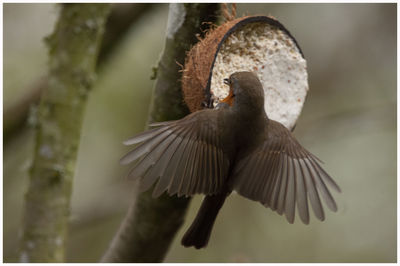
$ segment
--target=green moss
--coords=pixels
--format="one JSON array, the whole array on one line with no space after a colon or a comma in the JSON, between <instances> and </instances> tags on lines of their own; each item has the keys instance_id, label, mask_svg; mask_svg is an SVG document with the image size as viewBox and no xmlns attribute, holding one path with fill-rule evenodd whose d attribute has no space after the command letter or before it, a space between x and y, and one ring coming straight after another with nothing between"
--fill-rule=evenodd
<instances>
[{"instance_id":1,"label":"green moss","mask_svg":"<svg viewBox=\"0 0 400 266\"><path fill-rule=\"evenodd\" d=\"M104 4L63 4L60 16L54 31L46 40L49 51L49 87L43 92L37 112L37 131L34 158L30 173L30 184L26 196L24 219L24 229L21 248L21 259L30 262L64 262L64 245L67 231L69 208L76 157L79 145L80 133L87 96L95 79L95 66L99 47L110 5Z\"/></svg>"}]
</instances>

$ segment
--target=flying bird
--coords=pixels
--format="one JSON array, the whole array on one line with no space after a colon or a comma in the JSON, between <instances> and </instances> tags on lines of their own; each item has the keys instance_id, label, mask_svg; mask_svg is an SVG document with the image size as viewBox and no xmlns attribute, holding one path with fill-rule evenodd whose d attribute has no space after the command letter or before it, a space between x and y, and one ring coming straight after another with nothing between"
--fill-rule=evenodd
<instances>
[{"instance_id":1,"label":"flying bird","mask_svg":"<svg viewBox=\"0 0 400 266\"><path fill-rule=\"evenodd\" d=\"M309 210L309 202L317 218L321 221L325 219L321 197L331 211L337 211L337 206L328 186L340 193L340 188L321 166L321 160L302 147L288 129L278 122L268 118L264 108L264 91L258 77L252 72L236 72L223 81L230 87L229 94L215 109L205 109L190 114L179 120L155 123L150 126L154 127L129 139L123 143L129 145L136 144L135 148L121 159L121 164L135 163L128 176L140 179L140 191L148 190L156 181L152 196L157 197L166 191L169 195L190 196L203 193L205 197L194 221L183 237L182 244L187 247L203 248L207 245L215 219L226 198L234 191L249 199L257 201L281 215L285 215L289 223L294 223L296 205L301 222L308 224L310 219Z\"/></svg>"}]
</instances>

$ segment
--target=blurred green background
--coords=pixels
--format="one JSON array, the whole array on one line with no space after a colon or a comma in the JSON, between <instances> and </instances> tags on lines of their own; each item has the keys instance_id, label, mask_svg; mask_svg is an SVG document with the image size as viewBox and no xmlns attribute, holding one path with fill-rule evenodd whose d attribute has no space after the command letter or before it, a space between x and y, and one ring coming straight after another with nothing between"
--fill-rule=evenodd
<instances>
[{"instance_id":1,"label":"blurred green background","mask_svg":"<svg viewBox=\"0 0 400 266\"><path fill-rule=\"evenodd\" d=\"M396 4L238 4L238 14L257 14L272 15L280 20L293 34L302 48L308 63L310 92L294 133L301 143L325 162L325 168L342 188L343 193L334 195L340 208L337 213L328 212L326 221L321 223L314 218L308 227L297 221L294 225L288 224L284 218L256 203L234 194L229 198L219 214L208 247L202 251L180 246L180 239L196 214L202 198L198 195L193 200L184 225L178 233L165 262L396 262L396 211L396 46ZM168 4L155 4L129 31L123 41L101 68L87 107L82 134L73 192L67 255L68 262L97 262L104 252L134 196L132 192L135 183L123 178L128 168L118 165L118 159L128 150L120 143L126 138L143 129L146 121L153 83L150 79L152 66L156 64L163 47L168 10ZM37 78L46 74L47 53L43 38L52 31L60 7L54 4L3 4L3 105L4 111L29 91ZM3 255L6 262L18 262L17 246L20 234L22 209L33 149L33 130L28 126L4 142L3 181Z\"/></svg>"}]
</instances>

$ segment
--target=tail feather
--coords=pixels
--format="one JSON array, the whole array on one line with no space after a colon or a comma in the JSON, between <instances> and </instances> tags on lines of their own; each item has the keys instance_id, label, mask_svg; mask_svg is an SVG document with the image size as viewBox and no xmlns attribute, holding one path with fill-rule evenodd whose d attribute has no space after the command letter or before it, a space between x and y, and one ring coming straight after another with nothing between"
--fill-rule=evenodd
<instances>
[{"instance_id":1,"label":"tail feather","mask_svg":"<svg viewBox=\"0 0 400 266\"><path fill-rule=\"evenodd\" d=\"M197 249L205 247L208 243L213 226L218 213L225 201L227 194L223 194L211 195L205 197L195 219L183 237L181 242L183 246L188 247L193 246Z\"/></svg>"}]
</instances>

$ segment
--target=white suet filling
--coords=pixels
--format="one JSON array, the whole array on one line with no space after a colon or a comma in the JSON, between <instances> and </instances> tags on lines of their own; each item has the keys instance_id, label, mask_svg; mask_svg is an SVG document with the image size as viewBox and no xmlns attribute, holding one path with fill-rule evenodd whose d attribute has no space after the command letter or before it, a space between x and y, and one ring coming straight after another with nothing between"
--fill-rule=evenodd
<instances>
[{"instance_id":1,"label":"white suet filling","mask_svg":"<svg viewBox=\"0 0 400 266\"><path fill-rule=\"evenodd\" d=\"M233 73L239 71L253 71L257 74L263 86L265 94L265 109L268 117L281 123L290 129L294 126L301 112L303 104L305 100L308 89L307 70L306 63L292 39L276 27L265 23L250 23L231 34L222 45L216 58L212 74L211 87L211 91L215 98L214 104L228 95L229 87L222 81Z\"/></svg>"}]
</instances>

